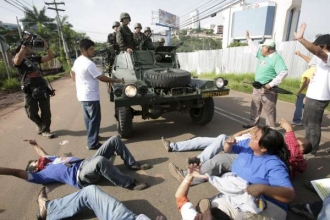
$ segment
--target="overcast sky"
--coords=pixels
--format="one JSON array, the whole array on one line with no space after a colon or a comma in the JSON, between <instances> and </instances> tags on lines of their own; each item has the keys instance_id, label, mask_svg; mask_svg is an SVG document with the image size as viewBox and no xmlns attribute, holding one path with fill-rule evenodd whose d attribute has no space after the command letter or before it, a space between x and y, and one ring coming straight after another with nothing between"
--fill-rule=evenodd
<instances>
[{"instance_id":1,"label":"overcast sky","mask_svg":"<svg viewBox=\"0 0 330 220\"><path fill-rule=\"evenodd\" d=\"M75 30L81 32L85 32L93 40L99 42L106 41L108 33L112 32L111 28L113 21L119 20L120 12L128 12L132 19L130 26L132 31L135 22L141 22L143 27L149 26L157 32L165 28L153 25L156 22L156 15L152 16L152 11L156 12L161 9L176 15L181 16L181 22L189 18L189 12L202 5L200 12L209 9L206 14L214 9L208 8L224 0L110 0L57 0L65 2L65 6L61 5L58 7L67 10L64 12L60 12L60 15L68 15L70 22ZM327 25L328 19L327 14L330 7L330 0L302 0L302 5L300 19L299 23L307 22L306 38L311 38L318 33L330 33L330 26ZM16 23L16 15L19 19L24 17L24 13L3 0L0 0L0 21L7 23ZM44 5L44 0L8 0L11 2L19 1L24 3L33 4L40 10ZM220 13L217 16L203 20L201 24L203 26L210 23L219 24L223 20ZM55 12L51 10L47 10L46 14L50 17L55 17ZM252 3L265 2L265 0L246 0L247 3Z\"/></svg>"}]
</instances>

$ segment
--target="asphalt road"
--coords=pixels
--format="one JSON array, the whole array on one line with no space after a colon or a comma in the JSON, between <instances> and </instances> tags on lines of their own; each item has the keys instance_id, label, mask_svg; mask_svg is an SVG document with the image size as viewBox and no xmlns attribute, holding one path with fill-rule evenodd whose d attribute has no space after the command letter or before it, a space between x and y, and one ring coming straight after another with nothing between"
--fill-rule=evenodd
<instances>
[{"instance_id":1,"label":"asphalt road","mask_svg":"<svg viewBox=\"0 0 330 220\"><path fill-rule=\"evenodd\" d=\"M249 116L250 95L231 91L230 96L215 98L215 114L212 122L205 126L194 125L188 114L170 113L156 120L143 121L139 116L133 119L134 136L125 142L132 153L138 161L150 163L155 167L149 170L135 172L127 170L118 156L114 162L123 172L131 175L141 181L145 181L151 186L147 189L142 191L130 191L113 185L104 179L99 184L103 190L119 200L136 213L144 213L153 219L158 215L164 215L168 220L181 219L175 205L174 195L179 183L170 175L167 166L170 161L181 167L185 166L186 157L196 156L199 152L192 152L170 153L166 152L160 141L160 137L164 136L173 141L178 141L198 136L216 136L221 133L232 134L242 129L242 124L247 123ZM34 139L51 155L74 155L80 158L92 156L94 152L86 149L85 130L82 111L79 103L76 98L75 85L70 78L65 77L53 83L57 95L51 98L52 120L52 131L57 133L58 137L50 140L37 135L34 124L28 120L24 112L23 103L16 104L0 112L0 137L1 143L0 166L14 168L25 169L28 160L37 158L33 148L22 140L27 139ZM26 182L14 177L0 176L1 191L0 196L0 220L34 219L37 211L37 194L42 186ZM326 112L323 123L322 146L318 157L308 159L308 171L293 180L297 192L296 201L299 202L319 200L318 196L304 188L303 181L320 178L330 177L330 158L323 150L330 147L330 114ZM102 117L101 130L102 142L117 134L115 121L113 104L109 102L105 84L101 84L101 99ZM213 196L217 191L207 183L205 183L191 188L189 196L192 202L196 204L200 198ZM76 191L73 187L61 184L47 184L49 198L54 199ZM294 105L279 101L277 105L278 113L278 118L284 117L290 120L293 114ZM91 212L85 212L72 219L96 219ZM303 136L303 127L295 127L298 135ZM303 219L290 214L288 219Z\"/></svg>"}]
</instances>

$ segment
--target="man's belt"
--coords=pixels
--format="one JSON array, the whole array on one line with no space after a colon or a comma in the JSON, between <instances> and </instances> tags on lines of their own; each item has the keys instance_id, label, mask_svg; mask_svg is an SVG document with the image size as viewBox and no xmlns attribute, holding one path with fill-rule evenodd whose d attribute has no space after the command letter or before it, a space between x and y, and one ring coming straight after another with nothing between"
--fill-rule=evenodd
<instances>
[{"instance_id":1,"label":"man's belt","mask_svg":"<svg viewBox=\"0 0 330 220\"><path fill-rule=\"evenodd\" d=\"M37 72L33 72L26 74L29 75L27 76L31 78L40 77L40 74Z\"/></svg>"}]
</instances>

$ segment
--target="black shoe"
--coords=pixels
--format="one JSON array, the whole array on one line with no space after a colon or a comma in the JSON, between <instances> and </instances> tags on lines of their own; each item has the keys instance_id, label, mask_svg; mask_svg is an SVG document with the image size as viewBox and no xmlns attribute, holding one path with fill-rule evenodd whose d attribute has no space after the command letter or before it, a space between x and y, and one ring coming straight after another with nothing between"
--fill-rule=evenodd
<instances>
[{"instance_id":1,"label":"black shoe","mask_svg":"<svg viewBox=\"0 0 330 220\"><path fill-rule=\"evenodd\" d=\"M172 152L172 147L171 149L170 144L171 142L167 140L163 137L161 137L161 139L162 143L165 148L166 151L168 152Z\"/></svg>"},{"instance_id":2,"label":"black shoe","mask_svg":"<svg viewBox=\"0 0 330 220\"><path fill-rule=\"evenodd\" d=\"M247 125L242 125L242 127L248 129L254 127L254 125L246 124Z\"/></svg>"},{"instance_id":3,"label":"black shoe","mask_svg":"<svg viewBox=\"0 0 330 220\"><path fill-rule=\"evenodd\" d=\"M146 170L152 168L152 165L150 164L144 163L146 164L141 164L137 162L135 163L137 164L131 165L130 164L129 169L132 170Z\"/></svg>"},{"instance_id":4,"label":"black shoe","mask_svg":"<svg viewBox=\"0 0 330 220\"><path fill-rule=\"evenodd\" d=\"M308 210L306 207L306 204L289 204L288 207L290 211L298 215L303 216L309 219L316 219Z\"/></svg>"},{"instance_id":5,"label":"black shoe","mask_svg":"<svg viewBox=\"0 0 330 220\"><path fill-rule=\"evenodd\" d=\"M132 190L136 190L138 191L148 188L148 187L147 183L144 183L140 182L142 183L138 182L135 178L134 181L128 188L127 186L127 189Z\"/></svg>"}]
</instances>

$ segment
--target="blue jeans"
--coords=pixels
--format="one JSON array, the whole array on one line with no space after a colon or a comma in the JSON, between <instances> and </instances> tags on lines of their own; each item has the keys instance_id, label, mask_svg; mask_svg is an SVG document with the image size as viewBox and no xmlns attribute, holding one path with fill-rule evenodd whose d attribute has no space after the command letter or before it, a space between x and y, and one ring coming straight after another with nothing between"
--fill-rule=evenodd
<instances>
[{"instance_id":1,"label":"blue jeans","mask_svg":"<svg viewBox=\"0 0 330 220\"><path fill-rule=\"evenodd\" d=\"M296 108L294 114L292 122L293 120L293 122L298 124L302 123L302 115L304 107L303 101L306 95L305 94L301 94L297 96L296 103Z\"/></svg>"},{"instance_id":2,"label":"blue jeans","mask_svg":"<svg viewBox=\"0 0 330 220\"><path fill-rule=\"evenodd\" d=\"M81 101L82 109L83 107L85 125L87 132L87 147L90 148L94 148L98 146L99 141L98 139L100 127L101 118L100 103L99 101Z\"/></svg>"},{"instance_id":3,"label":"blue jeans","mask_svg":"<svg viewBox=\"0 0 330 220\"><path fill-rule=\"evenodd\" d=\"M86 158L80 168L79 179L82 186L93 184L99 181L103 177L115 184L115 185L120 186L125 188L130 186L135 180L129 176L124 174L115 166L111 164L109 160L114 153L121 157L126 166L136 165L136 161L125 145L118 136L113 136L106 141L98 150L94 156L90 158Z\"/></svg>"},{"instance_id":4,"label":"blue jeans","mask_svg":"<svg viewBox=\"0 0 330 220\"><path fill-rule=\"evenodd\" d=\"M178 142L174 142L169 145L172 149L172 151L186 151L199 150L203 150L203 152L197 156L201 160L201 164L212 158L222 150L223 150L223 146L225 142L227 136L223 134L222 134L215 138L204 137L200 137L194 138L190 140Z\"/></svg>"},{"instance_id":5,"label":"blue jeans","mask_svg":"<svg viewBox=\"0 0 330 220\"><path fill-rule=\"evenodd\" d=\"M311 99L307 97L306 99L306 103L305 108L303 115L303 122L305 130L305 138L309 140L311 142L313 149L311 153L316 155L317 150L318 150L321 137L321 125L323 117L324 109L328 106L329 102L330 101L322 101Z\"/></svg>"},{"instance_id":6,"label":"blue jeans","mask_svg":"<svg viewBox=\"0 0 330 220\"><path fill-rule=\"evenodd\" d=\"M67 196L47 202L46 206L47 208L47 220L54 220L66 218L71 217L85 209L89 209L93 210L98 219L103 220L135 220L137 216L131 211L123 204L101 190L95 185L90 186L86 187L75 193L67 195Z\"/></svg>"},{"instance_id":7,"label":"blue jeans","mask_svg":"<svg viewBox=\"0 0 330 220\"><path fill-rule=\"evenodd\" d=\"M330 194L328 194L323 201L323 207L320 213L319 214L317 219L320 220L326 220L330 219Z\"/></svg>"}]
</instances>

